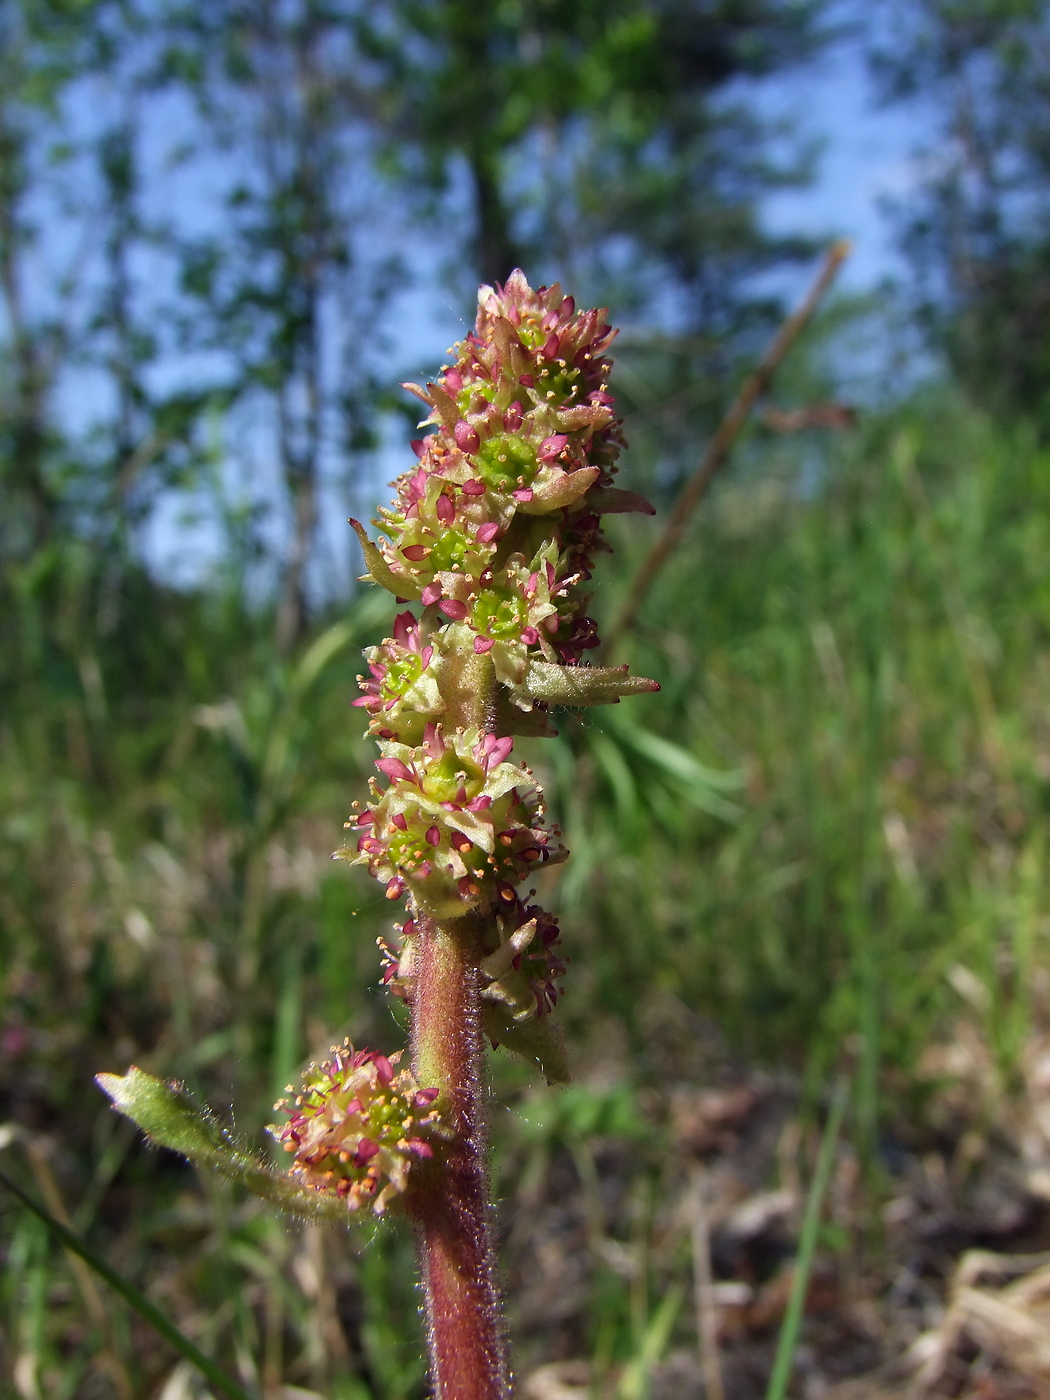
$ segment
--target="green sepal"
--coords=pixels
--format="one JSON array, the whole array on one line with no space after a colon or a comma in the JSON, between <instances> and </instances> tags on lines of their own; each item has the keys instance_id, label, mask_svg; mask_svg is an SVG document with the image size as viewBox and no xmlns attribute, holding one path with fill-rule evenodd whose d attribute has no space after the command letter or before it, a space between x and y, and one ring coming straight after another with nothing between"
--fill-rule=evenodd
<instances>
[{"instance_id":1,"label":"green sepal","mask_svg":"<svg viewBox=\"0 0 1050 1400\"><path fill-rule=\"evenodd\" d=\"M441 385L428 381L427 388L427 396L433 408L433 413L427 421L441 424L451 431L462 416L456 402Z\"/></svg>"},{"instance_id":2,"label":"green sepal","mask_svg":"<svg viewBox=\"0 0 1050 1400\"><path fill-rule=\"evenodd\" d=\"M430 398L426 391L420 386L413 382L401 382L400 387L411 393L425 403L428 407L432 407Z\"/></svg>"},{"instance_id":3,"label":"green sepal","mask_svg":"<svg viewBox=\"0 0 1050 1400\"><path fill-rule=\"evenodd\" d=\"M553 1025L549 1016L536 1016L521 1022L514 1021L508 1009L497 1003L485 1003L482 1007L482 1027L485 1034L496 1047L503 1047L540 1070L548 1084L567 1084L572 1081L567 1052L561 1032Z\"/></svg>"},{"instance_id":4,"label":"green sepal","mask_svg":"<svg viewBox=\"0 0 1050 1400\"><path fill-rule=\"evenodd\" d=\"M601 474L598 467L580 467L573 471L560 473L547 482L534 484L532 500L518 503L517 509L528 515L544 515L570 506L583 496L593 485Z\"/></svg>"},{"instance_id":5,"label":"green sepal","mask_svg":"<svg viewBox=\"0 0 1050 1400\"><path fill-rule=\"evenodd\" d=\"M365 577L402 599L420 599L423 588L412 578L397 574L392 570L379 549L369 538L366 531L359 521L350 518L348 522L354 530L360 543L369 572Z\"/></svg>"},{"instance_id":6,"label":"green sepal","mask_svg":"<svg viewBox=\"0 0 1050 1400\"><path fill-rule=\"evenodd\" d=\"M531 661L523 681L518 691L530 699L572 707L616 703L621 697L660 690L657 681L629 674L627 666L609 668L582 666L563 666L543 661Z\"/></svg>"},{"instance_id":7,"label":"green sepal","mask_svg":"<svg viewBox=\"0 0 1050 1400\"><path fill-rule=\"evenodd\" d=\"M181 1085L161 1081L134 1066L123 1076L101 1072L95 1080L112 1101L115 1108L136 1123L154 1143L176 1151L200 1167L209 1168L225 1178L241 1183L251 1192L294 1216L345 1224L355 1218L341 1199L298 1186L292 1179L276 1171L233 1137L208 1110L201 1110Z\"/></svg>"}]
</instances>

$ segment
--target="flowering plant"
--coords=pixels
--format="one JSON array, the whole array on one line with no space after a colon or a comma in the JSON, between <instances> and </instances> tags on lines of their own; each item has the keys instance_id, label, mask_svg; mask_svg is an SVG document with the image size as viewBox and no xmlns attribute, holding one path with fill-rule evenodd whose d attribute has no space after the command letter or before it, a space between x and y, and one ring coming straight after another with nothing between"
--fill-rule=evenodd
<instances>
[{"instance_id":1,"label":"flowering plant","mask_svg":"<svg viewBox=\"0 0 1050 1400\"><path fill-rule=\"evenodd\" d=\"M292 1157L291 1182L281 1187L258 1163L248 1184L293 1209L346 1218L400 1206L418 1226L434 1394L447 1400L493 1400L509 1390L491 1248L485 1162L482 1053L484 1037L538 1063L549 1079L565 1078L564 1053L550 1022L565 969L557 920L519 890L537 872L567 857L531 770L513 756L514 737L549 735L552 707L600 704L658 688L654 682L584 662L599 640L581 591L602 548L602 515L651 509L643 499L613 484L622 438L608 389L610 331L603 310L579 311L558 286L534 290L517 270L503 287L481 287L477 322L434 383L406 386L427 405L426 435L412 444L418 463L395 482L395 500L375 520L378 542L354 521L371 580L420 609L397 614L391 637L369 650L359 700L380 750L368 803L354 802L341 859L363 866L409 909L397 948L383 944L385 985L409 1005L412 1071L395 1069L397 1059L344 1045L308 1073L285 1126L272 1130ZM120 1106L161 1140L194 1155L165 1125L183 1109L164 1086L135 1071L105 1084ZM135 1107L148 1082L153 1101Z\"/></svg>"}]
</instances>

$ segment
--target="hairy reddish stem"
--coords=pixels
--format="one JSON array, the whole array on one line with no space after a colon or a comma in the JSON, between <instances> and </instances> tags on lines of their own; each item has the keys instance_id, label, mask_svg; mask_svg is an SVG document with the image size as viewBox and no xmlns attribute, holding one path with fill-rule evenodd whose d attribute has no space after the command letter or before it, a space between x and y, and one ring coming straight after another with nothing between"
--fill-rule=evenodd
<instances>
[{"instance_id":1,"label":"hairy reddish stem","mask_svg":"<svg viewBox=\"0 0 1050 1400\"><path fill-rule=\"evenodd\" d=\"M473 917L445 921L417 917L418 957L412 1001L412 1050L414 1071L420 1083L440 1087L442 1115L453 1132L449 1143L428 1167L413 1194L412 1209L417 1223L434 1400L503 1400L511 1393L495 1275L485 1150L484 1091L478 958L480 927Z\"/></svg>"}]
</instances>

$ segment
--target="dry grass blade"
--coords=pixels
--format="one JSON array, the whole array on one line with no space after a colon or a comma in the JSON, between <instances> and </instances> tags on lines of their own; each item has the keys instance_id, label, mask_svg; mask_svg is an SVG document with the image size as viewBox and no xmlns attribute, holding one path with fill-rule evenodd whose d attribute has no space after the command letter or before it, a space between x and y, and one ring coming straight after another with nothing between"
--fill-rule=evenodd
<instances>
[{"instance_id":1,"label":"dry grass blade","mask_svg":"<svg viewBox=\"0 0 1050 1400\"><path fill-rule=\"evenodd\" d=\"M914 1382L916 1393L925 1394L940 1381L964 1337L1023 1377L1050 1379L1050 1254L1014 1256L974 1250L962 1256L953 1278L949 1306L940 1327L923 1334L911 1348L910 1360L918 1367ZM977 1285L985 1275L1009 1276L1021 1273L1020 1277L999 1287Z\"/></svg>"},{"instance_id":2,"label":"dry grass blade","mask_svg":"<svg viewBox=\"0 0 1050 1400\"><path fill-rule=\"evenodd\" d=\"M693 1173L691 1200L692 1226L692 1245L697 1328L707 1400L724 1400L724 1389L718 1347L718 1311L715 1299L710 1250L710 1235L708 1215L706 1173L699 1166Z\"/></svg>"}]
</instances>

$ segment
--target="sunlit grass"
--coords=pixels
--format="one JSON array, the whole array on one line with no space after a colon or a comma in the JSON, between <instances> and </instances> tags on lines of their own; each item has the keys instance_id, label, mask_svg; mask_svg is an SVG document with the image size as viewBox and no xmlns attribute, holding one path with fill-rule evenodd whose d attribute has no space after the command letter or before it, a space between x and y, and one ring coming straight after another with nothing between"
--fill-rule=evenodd
<instances>
[{"instance_id":1,"label":"sunlit grass","mask_svg":"<svg viewBox=\"0 0 1050 1400\"><path fill-rule=\"evenodd\" d=\"M662 694L562 721L560 741L536 753L575 859L548 894L559 905L571 964L561 1015L582 1073L565 1094L529 1087L518 1069L499 1063L494 1131L514 1320L525 1365L568 1352L587 1360L608 1394L645 1395L647 1368L691 1332L689 1249L672 1219L684 1178L660 1104L672 1086L698 1083L707 1054L728 1052L802 1078L811 1112L841 1067L854 1076L848 1137L877 1169L884 1134L918 1132L926 1086L914 1074L923 1052L964 1015L992 1049L1004 1093L1048 998L1046 852L1050 743L1045 697L1050 674L1050 458L1023 434L999 436L952 397L932 398L825 448L800 489L796 454L753 446L654 591L623 659L663 682ZM399 1039L378 981L375 936L389 933L389 904L327 858L370 759L352 699L361 646L381 634L382 599L361 598L286 666L271 655L268 622L215 599L172 596L131 573L115 601L83 550L12 568L3 583L4 706L0 715L0 925L5 983L3 1079L12 1117L46 1142L74 1224L247 1385L284 1379L333 1397L420 1397L424 1385L407 1237L392 1229L365 1243L308 1241L122 1132L89 1080L129 1064L185 1080L220 1111L237 1099L242 1132L260 1135L276 1093L302 1059L347 1033L384 1048ZM97 1361L102 1344L62 1258L36 1223L5 1198L4 1360L22 1395L109 1395ZM527 1286L538 1200L553 1188L583 1202L549 1246L581 1256L570 1272L582 1302L543 1317ZM115 1329L136 1384L155 1384L176 1362L117 1308ZM644 539L625 535L614 574L626 584ZM17 1137L4 1156L32 1184ZM606 617L619 601L615 581L595 601Z\"/></svg>"}]
</instances>

